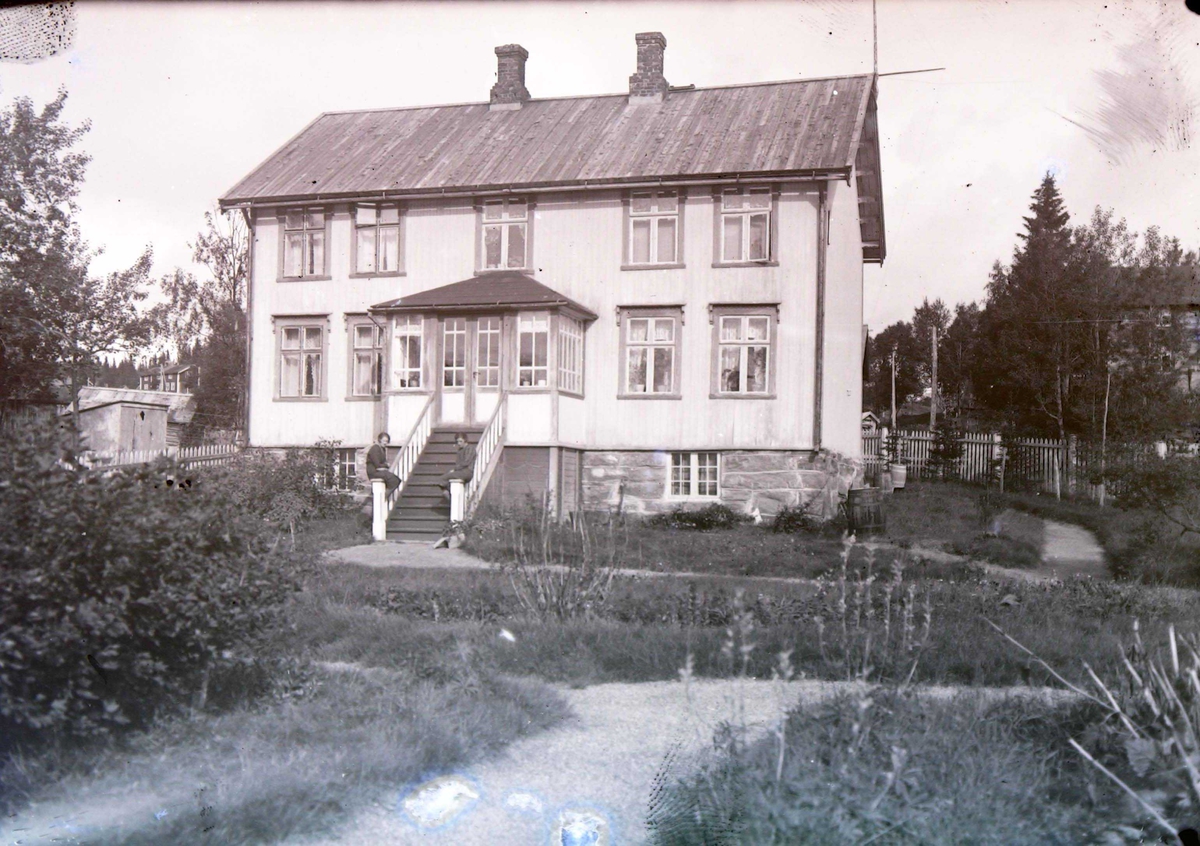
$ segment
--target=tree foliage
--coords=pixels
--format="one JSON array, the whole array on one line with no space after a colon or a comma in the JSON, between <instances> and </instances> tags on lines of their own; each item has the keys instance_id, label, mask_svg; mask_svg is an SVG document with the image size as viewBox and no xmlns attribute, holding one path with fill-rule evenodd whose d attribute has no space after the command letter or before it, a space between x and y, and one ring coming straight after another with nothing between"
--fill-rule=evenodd
<instances>
[{"instance_id":1,"label":"tree foliage","mask_svg":"<svg viewBox=\"0 0 1200 846\"><path fill-rule=\"evenodd\" d=\"M193 245L193 261L205 267L208 275L201 278L179 269L163 277L159 284L165 300L151 311L155 337L160 346L169 347L177 357L186 357L199 368L200 378L196 393L199 420L202 425L228 429L241 427L244 416L244 398L246 374L246 301L249 253L247 228L238 213L225 214L206 212L205 226Z\"/></svg>"},{"instance_id":2,"label":"tree foliage","mask_svg":"<svg viewBox=\"0 0 1200 846\"><path fill-rule=\"evenodd\" d=\"M39 112L28 98L19 98L0 114L0 397L25 398L47 395L54 383L68 385L73 396L103 355L134 350L147 338L147 325L138 305L145 299L152 255L148 247L129 269L95 278L88 270L92 257L75 223L76 201L89 157L73 148L89 127L87 123L71 128L61 117L68 96L63 91Z\"/></svg>"}]
</instances>

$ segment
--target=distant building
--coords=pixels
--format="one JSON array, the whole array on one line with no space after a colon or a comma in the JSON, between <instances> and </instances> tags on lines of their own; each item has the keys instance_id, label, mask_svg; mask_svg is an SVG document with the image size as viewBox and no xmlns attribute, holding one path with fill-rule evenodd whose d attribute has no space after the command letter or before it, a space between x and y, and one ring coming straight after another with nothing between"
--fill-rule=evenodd
<instances>
[{"instance_id":1,"label":"distant building","mask_svg":"<svg viewBox=\"0 0 1200 846\"><path fill-rule=\"evenodd\" d=\"M198 369L192 364L174 364L157 366L138 371L139 388L144 391L158 391L170 393L189 394L194 393L198 378Z\"/></svg>"},{"instance_id":2,"label":"distant building","mask_svg":"<svg viewBox=\"0 0 1200 846\"><path fill-rule=\"evenodd\" d=\"M196 399L185 393L85 386L79 392L79 424L84 447L97 452L119 452L139 450L158 450L179 446L183 427L190 423L196 411ZM71 405L65 404L59 407L59 415L71 414Z\"/></svg>"}]
</instances>

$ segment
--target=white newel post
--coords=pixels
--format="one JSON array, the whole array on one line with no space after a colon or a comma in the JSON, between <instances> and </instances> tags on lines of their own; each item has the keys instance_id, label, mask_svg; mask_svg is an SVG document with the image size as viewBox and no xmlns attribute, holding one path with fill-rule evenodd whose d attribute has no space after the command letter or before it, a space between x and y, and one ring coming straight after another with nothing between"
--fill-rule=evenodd
<instances>
[{"instance_id":1,"label":"white newel post","mask_svg":"<svg viewBox=\"0 0 1200 846\"><path fill-rule=\"evenodd\" d=\"M465 509L465 486L463 480L453 478L450 482L450 495L451 499L450 514L451 523L463 522Z\"/></svg>"},{"instance_id":2,"label":"white newel post","mask_svg":"<svg viewBox=\"0 0 1200 846\"><path fill-rule=\"evenodd\" d=\"M372 532L374 541L383 541L387 540L386 529L387 520L386 507L386 482L381 479L372 479L371 484L373 508Z\"/></svg>"}]
</instances>

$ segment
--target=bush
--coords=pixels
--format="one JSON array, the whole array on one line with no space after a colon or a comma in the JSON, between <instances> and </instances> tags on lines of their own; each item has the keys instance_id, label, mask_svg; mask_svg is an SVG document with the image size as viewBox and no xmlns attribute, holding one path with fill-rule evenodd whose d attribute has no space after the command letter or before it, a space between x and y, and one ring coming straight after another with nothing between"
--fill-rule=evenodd
<instances>
[{"instance_id":1,"label":"bush","mask_svg":"<svg viewBox=\"0 0 1200 846\"><path fill-rule=\"evenodd\" d=\"M646 522L650 527L704 531L730 529L751 521L749 516L735 512L726 505L714 503L697 510L690 510L682 508L649 517Z\"/></svg>"},{"instance_id":2,"label":"bush","mask_svg":"<svg viewBox=\"0 0 1200 846\"><path fill-rule=\"evenodd\" d=\"M103 734L118 728L145 724L158 711L182 706L192 699L202 707L210 676L247 660L261 635L277 623L283 603L293 587L294 560L276 551L261 521L247 515L224 484L188 472L164 459L152 465L94 471L81 467L59 434L29 431L16 433L0 445L0 649L0 738L60 732L70 736Z\"/></svg>"},{"instance_id":3,"label":"bush","mask_svg":"<svg viewBox=\"0 0 1200 846\"><path fill-rule=\"evenodd\" d=\"M327 444L310 449L289 449L282 457L259 451L246 451L228 464L209 468L202 472L210 485L221 487L232 503L245 513L253 514L281 531L286 530L294 537L296 530L313 519L334 516L349 507L348 498L330 488L330 472L329 449Z\"/></svg>"}]
</instances>

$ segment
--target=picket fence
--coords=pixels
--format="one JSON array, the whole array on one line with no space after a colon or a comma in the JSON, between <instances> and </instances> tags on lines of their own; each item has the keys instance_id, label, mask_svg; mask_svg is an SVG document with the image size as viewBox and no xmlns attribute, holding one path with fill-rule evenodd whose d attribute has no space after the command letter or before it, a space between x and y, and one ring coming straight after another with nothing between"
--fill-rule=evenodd
<instances>
[{"instance_id":1,"label":"picket fence","mask_svg":"<svg viewBox=\"0 0 1200 846\"><path fill-rule=\"evenodd\" d=\"M183 448L169 447L163 449L109 452L88 452L85 456L86 463L93 467L112 467L134 465L152 462L161 457L171 457L185 466L206 466L224 464L232 461L239 451L239 447L233 444L209 444Z\"/></svg>"},{"instance_id":2,"label":"picket fence","mask_svg":"<svg viewBox=\"0 0 1200 846\"><path fill-rule=\"evenodd\" d=\"M960 439L962 454L944 473L946 478L974 483L997 482L1002 455L1005 490L1053 494L1065 497L1099 500L1101 496L1100 476L1103 465L1112 466L1119 462L1141 462L1153 460L1166 454L1167 448L1163 443L1110 443L1102 450L1100 444L1080 441L1071 436L1067 440L1026 438L1004 442L998 433L965 433ZM908 478L929 478L933 469L930 459L935 437L929 430L900 430L900 456L908 471ZM886 463L883 455L887 429L862 436L862 452L868 477ZM1121 488L1110 481L1103 490L1106 497L1118 496Z\"/></svg>"}]
</instances>

